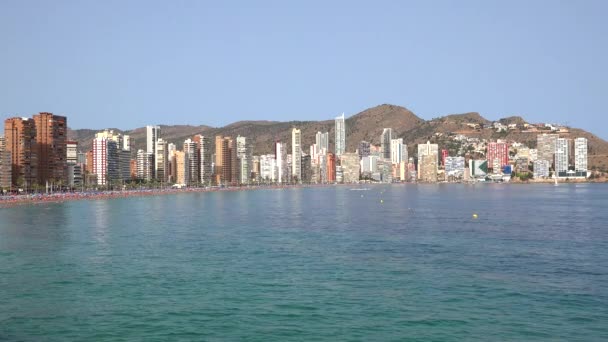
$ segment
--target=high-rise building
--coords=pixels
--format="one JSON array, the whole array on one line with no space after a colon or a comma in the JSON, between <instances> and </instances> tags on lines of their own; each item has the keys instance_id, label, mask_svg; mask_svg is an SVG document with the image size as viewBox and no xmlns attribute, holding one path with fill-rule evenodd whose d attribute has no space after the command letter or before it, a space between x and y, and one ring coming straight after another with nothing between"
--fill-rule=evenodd
<instances>
[{"instance_id":1,"label":"high-rise building","mask_svg":"<svg viewBox=\"0 0 608 342\"><path fill-rule=\"evenodd\" d=\"M183 150L185 154L186 161L187 167L186 171L187 175L185 184L190 185L197 184L200 180L200 167L198 146L196 142L191 139L185 139L183 146Z\"/></svg>"},{"instance_id":2,"label":"high-rise building","mask_svg":"<svg viewBox=\"0 0 608 342\"><path fill-rule=\"evenodd\" d=\"M146 152L151 154L155 159L156 153L156 141L160 138L161 134L161 130L160 126L156 125L147 125L146 128ZM152 178L156 178L156 163L153 159L153 173Z\"/></svg>"},{"instance_id":3,"label":"high-rise building","mask_svg":"<svg viewBox=\"0 0 608 342\"><path fill-rule=\"evenodd\" d=\"M199 173L200 179L200 183L204 185L210 185L212 178L213 171L212 166L212 158L211 141L209 137L205 136L199 134L194 136L193 140L197 143L197 147L199 152L200 168Z\"/></svg>"},{"instance_id":4,"label":"high-rise building","mask_svg":"<svg viewBox=\"0 0 608 342\"><path fill-rule=\"evenodd\" d=\"M284 183L288 182L288 178L287 173L288 169L287 164L287 157L286 144L279 141L275 142L275 151L276 169L277 167L276 174L276 182L280 183Z\"/></svg>"},{"instance_id":5,"label":"high-rise building","mask_svg":"<svg viewBox=\"0 0 608 342\"><path fill-rule=\"evenodd\" d=\"M580 137L575 139L574 144L574 155L575 159L574 160L576 176L579 177L588 177L588 142L586 138Z\"/></svg>"},{"instance_id":6,"label":"high-rise building","mask_svg":"<svg viewBox=\"0 0 608 342\"><path fill-rule=\"evenodd\" d=\"M162 182L169 182L169 161L168 144L166 140L159 138L156 142L155 151L156 149L156 154L154 160L156 167L156 179Z\"/></svg>"},{"instance_id":7,"label":"high-rise building","mask_svg":"<svg viewBox=\"0 0 608 342\"><path fill-rule=\"evenodd\" d=\"M390 160L391 158L391 148L392 132L392 128L384 128L380 138L381 144L381 156L382 158Z\"/></svg>"},{"instance_id":8,"label":"high-rise building","mask_svg":"<svg viewBox=\"0 0 608 342\"><path fill-rule=\"evenodd\" d=\"M419 170L418 176L421 181L426 182L437 182L438 159L438 155L422 155L419 159Z\"/></svg>"},{"instance_id":9,"label":"high-rise building","mask_svg":"<svg viewBox=\"0 0 608 342\"><path fill-rule=\"evenodd\" d=\"M131 159L130 162L130 179L134 180L137 179L137 159Z\"/></svg>"},{"instance_id":10,"label":"high-rise building","mask_svg":"<svg viewBox=\"0 0 608 342\"><path fill-rule=\"evenodd\" d=\"M96 174L97 185L107 185L114 181L120 180L120 156L119 152L120 138L120 134L115 134L113 130L106 130L96 134L93 143L92 174Z\"/></svg>"},{"instance_id":11,"label":"high-rise building","mask_svg":"<svg viewBox=\"0 0 608 342\"><path fill-rule=\"evenodd\" d=\"M418 144L418 169L417 173L418 179L425 181L436 181L437 177L438 167L438 144L432 144L427 141L427 144Z\"/></svg>"},{"instance_id":12,"label":"high-rise building","mask_svg":"<svg viewBox=\"0 0 608 342\"><path fill-rule=\"evenodd\" d=\"M122 140L121 149L124 150L131 151L132 140L130 136L128 135L124 135L122 136Z\"/></svg>"},{"instance_id":13,"label":"high-rise building","mask_svg":"<svg viewBox=\"0 0 608 342\"><path fill-rule=\"evenodd\" d=\"M66 169L67 165L66 160L67 121L66 116L58 116L51 113L42 112L33 116L36 133L36 151L38 166L38 183L42 185L48 182L54 182L67 180L66 173Z\"/></svg>"},{"instance_id":14,"label":"high-rise building","mask_svg":"<svg viewBox=\"0 0 608 342\"><path fill-rule=\"evenodd\" d=\"M508 144L505 142L489 142L487 148L487 157L488 165L491 166L494 173L500 173L503 166L509 165L509 161Z\"/></svg>"},{"instance_id":15,"label":"high-rise building","mask_svg":"<svg viewBox=\"0 0 608 342\"><path fill-rule=\"evenodd\" d=\"M344 153L340 158L340 162L342 169L342 181L345 183L355 183L359 181L360 177L360 170L361 168L359 156L357 153Z\"/></svg>"},{"instance_id":16,"label":"high-rise building","mask_svg":"<svg viewBox=\"0 0 608 342\"><path fill-rule=\"evenodd\" d=\"M292 151L291 155L292 159L292 175L295 182L301 182L302 178L301 161L302 156L301 139L301 129L292 128Z\"/></svg>"},{"instance_id":17,"label":"high-rise building","mask_svg":"<svg viewBox=\"0 0 608 342\"><path fill-rule=\"evenodd\" d=\"M252 150L250 144L247 143L246 137L241 136L237 136L236 142L237 156L239 167L239 171L238 182L241 184L248 184L251 178L252 169L253 165L252 161Z\"/></svg>"},{"instance_id":18,"label":"high-rise building","mask_svg":"<svg viewBox=\"0 0 608 342\"><path fill-rule=\"evenodd\" d=\"M188 167L187 162L187 158L185 152L181 151L175 151L173 156L174 162L171 164L174 165L174 173L176 176L176 183L179 184L186 185L188 176L187 173Z\"/></svg>"},{"instance_id":19,"label":"high-rise building","mask_svg":"<svg viewBox=\"0 0 608 342\"><path fill-rule=\"evenodd\" d=\"M312 169L311 156L309 155L303 155L301 158L301 170L302 176L301 183L308 184L312 181Z\"/></svg>"},{"instance_id":20,"label":"high-rise building","mask_svg":"<svg viewBox=\"0 0 608 342\"><path fill-rule=\"evenodd\" d=\"M392 139L390 143L391 162L395 165L399 165L403 161L407 161L408 157L407 150L407 146L403 142L403 138L397 139Z\"/></svg>"},{"instance_id":21,"label":"high-rise building","mask_svg":"<svg viewBox=\"0 0 608 342\"><path fill-rule=\"evenodd\" d=\"M11 155L11 176L13 184L19 186L29 187L38 182L37 168L38 166L36 151L36 130L34 120L27 118L14 117L5 120L5 139L6 149Z\"/></svg>"},{"instance_id":22,"label":"high-rise building","mask_svg":"<svg viewBox=\"0 0 608 342\"><path fill-rule=\"evenodd\" d=\"M554 157L557 139L559 138L559 134L541 134L537 136L537 159L542 160L547 160L551 166L554 162Z\"/></svg>"},{"instance_id":23,"label":"high-rise building","mask_svg":"<svg viewBox=\"0 0 608 342\"><path fill-rule=\"evenodd\" d=\"M336 157L333 153L328 153L326 157L326 173L327 171L326 181L329 183L334 183L336 180Z\"/></svg>"},{"instance_id":24,"label":"high-rise building","mask_svg":"<svg viewBox=\"0 0 608 342\"><path fill-rule=\"evenodd\" d=\"M6 144L4 136L0 136L0 190L5 189L11 188L12 184L12 172L11 155L10 151L6 149Z\"/></svg>"},{"instance_id":25,"label":"high-rise building","mask_svg":"<svg viewBox=\"0 0 608 342\"><path fill-rule=\"evenodd\" d=\"M218 184L233 185L238 183L238 173L239 169L238 164L235 141L229 137L216 136L216 146L215 167L216 183Z\"/></svg>"},{"instance_id":26,"label":"high-rise building","mask_svg":"<svg viewBox=\"0 0 608 342\"><path fill-rule=\"evenodd\" d=\"M361 159L370 155L370 142L365 141L361 141L358 146L358 152L360 159Z\"/></svg>"},{"instance_id":27,"label":"high-rise building","mask_svg":"<svg viewBox=\"0 0 608 342\"><path fill-rule=\"evenodd\" d=\"M342 155L346 150L346 137L345 118L343 112L342 115L335 118L335 152L336 156Z\"/></svg>"},{"instance_id":28,"label":"high-rise building","mask_svg":"<svg viewBox=\"0 0 608 342\"><path fill-rule=\"evenodd\" d=\"M81 164L73 163L69 163L66 168L67 172L67 183L69 187L74 188L78 188L82 186L83 182L82 166Z\"/></svg>"},{"instance_id":29,"label":"high-rise building","mask_svg":"<svg viewBox=\"0 0 608 342\"><path fill-rule=\"evenodd\" d=\"M538 159L533 162L533 177L536 179L545 178L549 177L550 173L549 168L550 170L550 162L547 160L542 159Z\"/></svg>"},{"instance_id":30,"label":"high-rise building","mask_svg":"<svg viewBox=\"0 0 608 342\"><path fill-rule=\"evenodd\" d=\"M67 141L66 144L66 160L67 164L77 164L78 162L78 143L75 141Z\"/></svg>"},{"instance_id":31,"label":"high-rise building","mask_svg":"<svg viewBox=\"0 0 608 342\"><path fill-rule=\"evenodd\" d=\"M325 149L325 151L329 151L329 132L318 132L316 133L315 142L317 150L315 151L316 155L321 154L321 149Z\"/></svg>"},{"instance_id":32,"label":"high-rise building","mask_svg":"<svg viewBox=\"0 0 608 342\"><path fill-rule=\"evenodd\" d=\"M94 174L93 168L94 160L94 155L93 150L91 150L86 152L86 161L85 166L86 164L85 173L91 174Z\"/></svg>"},{"instance_id":33,"label":"high-rise building","mask_svg":"<svg viewBox=\"0 0 608 342\"><path fill-rule=\"evenodd\" d=\"M276 166L276 161L275 156L271 154L265 155L260 155L260 177L261 181L266 182L275 182Z\"/></svg>"},{"instance_id":34,"label":"high-rise building","mask_svg":"<svg viewBox=\"0 0 608 342\"><path fill-rule=\"evenodd\" d=\"M152 153L149 153L141 149L137 150L137 178L141 180L150 181L152 180L154 158Z\"/></svg>"},{"instance_id":35,"label":"high-rise building","mask_svg":"<svg viewBox=\"0 0 608 342\"><path fill-rule=\"evenodd\" d=\"M119 180L123 181L127 181L131 179L130 167L131 157L131 150L120 149L118 150L119 166Z\"/></svg>"},{"instance_id":36,"label":"high-rise building","mask_svg":"<svg viewBox=\"0 0 608 342\"><path fill-rule=\"evenodd\" d=\"M564 138L559 138L556 140L555 151L555 172L557 173L557 177L568 177L569 164L570 154L570 139Z\"/></svg>"}]
</instances>

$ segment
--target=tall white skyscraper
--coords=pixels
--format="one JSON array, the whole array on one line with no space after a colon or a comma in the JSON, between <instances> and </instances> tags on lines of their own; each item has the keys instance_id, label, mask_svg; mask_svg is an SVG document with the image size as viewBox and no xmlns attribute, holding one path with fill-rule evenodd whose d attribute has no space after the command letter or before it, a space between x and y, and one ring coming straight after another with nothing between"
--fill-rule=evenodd
<instances>
[{"instance_id":1,"label":"tall white skyscraper","mask_svg":"<svg viewBox=\"0 0 608 342\"><path fill-rule=\"evenodd\" d=\"M335 118L335 155L339 156L346 152L346 145L345 122L345 118L343 112L342 115Z\"/></svg>"},{"instance_id":2,"label":"tall white skyscraper","mask_svg":"<svg viewBox=\"0 0 608 342\"><path fill-rule=\"evenodd\" d=\"M404 143L403 145L403 140L404 139L401 138L397 139L392 139L391 142L391 149L390 147L391 155L391 160L392 164L399 164L403 161L407 162L408 158L407 151L407 147Z\"/></svg>"},{"instance_id":3,"label":"tall white skyscraper","mask_svg":"<svg viewBox=\"0 0 608 342\"><path fill-rule=\"evenodd\" d=\"M149 153L154 153L155 151L155 145L156 141L160 138L160 126L157 126L149 125L147 126L146 127L146 152Z\"/></svg>"},{"instance_id":4,"label":"tall white skyscraper","mask_svg":"<svg viewBox=\"0 0 608 342\"><path fill-rule=\"evenodd\" d=\"M576 175L580 177L581 176L588 177L588 156L587 158L588 150L588 142L586 138L580 137L575 139L574 145L575 163L575 167Z\"/></svg>"},{"instance_id":5,"label":"tall white skyscraper","mask_svg":"<svg viewBox=\"0 0 608 342\"><path fill-rule=\"evenodd\" d=\"M247 142L246 137L241 136L237 136L236 140L237 148L237 159L239 162L239 171L238 180L240 184L248 184L249 182L252 169L252 153L251 146Z\"/></svg>"},{"instance_id":6,"label":"tall white skyscraper","mask_svg":"<svg viewBox=\"0 0 608 342\"><path fill-rule=\"evenodd\" d=\"M301 182L302 178L301 161L302 157L301 134L301 129L292 128L292 151L291 155L292 159L292 174L293 178L299 182Z\"/></svg>"},{"instance_id":7,"label":"tall white skyscraper","mask_svg":"<svg viewBox=\"0 0 608 342\"><path fill-rule=\"evenodd\" d=\"M329 150L329 132L317 132L316 135L315 142L316 146L316 150L315 152L316 154L320 154L321 149L325 148L325 152Z\"/></svg>"},{"instance_id":8,"label":"tall white skyscraper","mask_svg":"<svg viewBox=\"0 0 608 342\"><path fill-rule=\"evenodd\" d=\"M277 182L281 183L287 181L287 157L286 144L281 142L276 142L275 149L276 169L275 178Z\"/></svg>"},{"instance_id":9,"label":"tall white skyscraper","mask_svg":"<svg viewBox=\"0 0 608 342\"><path fill-rule=\"evenodd\" d=\"M160 126L148 125L146 128L146 152L152 155L154 159L152 164L153 172L152 178L156 178L156 164L155 160L156 154L156 142L160 137Z\"/></svg>"},{"instance_id":10,"label":"tall white skyscraper","mask_svg":"<svg viewBox=\"0 0 608 342\"><path fill-rule=\"evenodd\" d=\"M169 160L168 145L167 141L160 138L156 140L156 145L155 149L156 151L155 157L156 169L156 179L162 182L168 181L169 169Z\"/></svg>"},{"instance_id":11,"label":"tall white skyscraper","mask_svg":"<svg viewBox=\"0 0 608 342\"><path fill-rule=\"evenodd\" d=\"M381 136L381 157L385 159L391 159L391 148L392 132L392 128L384 128L382 133Z\"/></svg>"},{"instance_id":12,"label":"tall white skyscraper","mask_svg":"<svg viewBox=\"0 0 608 342\"><path fill-rule=\"evenodd\" d=\"M187 165L187 169L185 171L187 174L186 180L186 184L195 184L200 181L199 170L200 172L199 156L197 143L191 139L186 139L184 142L183 148Z\"/></svg>"},{"instance_id":13,"label":"tall white skyscraper","mask_svg":"<svg viewBox=\"0 0 608 342\"><path fill-rule=\"evenodd\" d=\"M570 147L570 140L566 138L559 138L556 140L555 151L555 171L558 177L567 177L568 167L569 167Z\"/></svg>"}]
</instances>

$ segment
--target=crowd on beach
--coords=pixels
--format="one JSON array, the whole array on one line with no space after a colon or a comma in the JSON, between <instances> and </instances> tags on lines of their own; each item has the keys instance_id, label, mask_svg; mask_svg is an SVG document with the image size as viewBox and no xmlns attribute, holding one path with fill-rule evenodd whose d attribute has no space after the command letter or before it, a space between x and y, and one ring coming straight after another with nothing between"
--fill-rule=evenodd
<instances>
[{"instance_id":1,"label":"crowd on beach","mask_svg":"<svg viewBox=\"0 0 608 342\"><path fill-rule=\"evenodd\" d=\"M24 204L28 204L60 202L76 200L91 200L121 198L141 196L152 196L168 194L195 192L232 191L238 191L250 189L295 187L301 185L257 185L253 186L229 187L196 187L180 188L144 189L129 190L87 191L56 192L52 193L16 194L0 194L0 207L6 207Z\"/></svg>"}]
</instances>

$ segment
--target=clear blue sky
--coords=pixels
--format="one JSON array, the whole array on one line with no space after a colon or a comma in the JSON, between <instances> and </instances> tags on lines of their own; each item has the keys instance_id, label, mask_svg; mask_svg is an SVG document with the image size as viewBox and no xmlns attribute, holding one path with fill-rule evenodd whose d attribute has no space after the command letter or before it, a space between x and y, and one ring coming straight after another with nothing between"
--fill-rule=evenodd
<instances>
[{"instance_id":1,"label":"clear blue sky","mask_svg":"<svg viewBox=\"0 0 608 342\"><path fill-rule=\"evenodd\" d=\"M404 106L426 119L453 113L476 111L490 119L519 114L532 121L553 121L584 128L608 139L607 101L608 88L608 1L299 1L50 1L7 0L0 2L0 116L29 115L44 110L68 116L71 128L133 128L149 124L205 124L217 126L240 120L287 120L330 119L344 111L349 115L385 102Z\"/></svg>"}]
</instances>

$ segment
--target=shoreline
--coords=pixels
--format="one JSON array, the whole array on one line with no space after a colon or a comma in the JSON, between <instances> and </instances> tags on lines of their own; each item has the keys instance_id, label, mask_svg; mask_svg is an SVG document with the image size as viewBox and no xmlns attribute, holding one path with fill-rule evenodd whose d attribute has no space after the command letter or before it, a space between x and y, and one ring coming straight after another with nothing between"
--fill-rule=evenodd
<instances>
[{"instance_id":1,"label":"shoreline","mask_svg":"<svg viewBox=\"0 0 608 342\"><path fill-rule=\"evenodd\" d=\"M325 187L334 186L334 184L298 184L299 185L257 185L237 187L214 187L175 189L171 188L165 189L118 190L112 191L71 192L47 194L35 194L0 196L0 209L26 205L36 205L48 203L59 203L71 201L100 200L125 198L158 196L191 193L216 192L230 191L229 192L241 191L264 190L289 189L315 187ZM336 185L348 185L346 184L335 184Z\"/></svg>"},{"instance_id":2,"label":"shoreline","mask_svg":"<svg viewBox=\"0 0 608 342\"><path fill-rule=\"evenodd\" d=\"M497 183L491 182L445 182L431 183L417 182L389 183L366 183L332 184L305 184L283 185L257 185L237 187L213 187L197 188L175 189L171 188L165 189L119 190L115 191L68 192L64 193L44 194L37 194L0 196L0 209L26 205L36 205L48 203L59 203L71 201L98 200L139 197L157 196L179 194L230 191L274 190L281 189L309 188L339 186L352 186L385 185L432 185L459 184L463 185L488 184L507 184L522 185L545 184L552 184L554 180L544 180L540 181L524 182L519 181L501 182ZM563 185L572 184L604 184L607 182L589 181L573 181L571 180L558 183Z\"/></svg>"}]
</instances>

